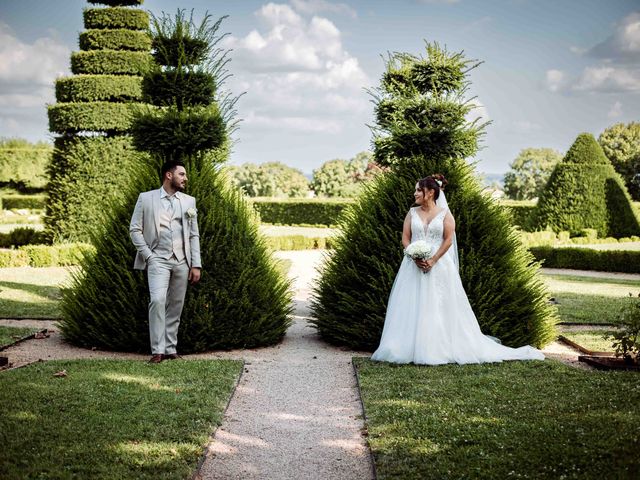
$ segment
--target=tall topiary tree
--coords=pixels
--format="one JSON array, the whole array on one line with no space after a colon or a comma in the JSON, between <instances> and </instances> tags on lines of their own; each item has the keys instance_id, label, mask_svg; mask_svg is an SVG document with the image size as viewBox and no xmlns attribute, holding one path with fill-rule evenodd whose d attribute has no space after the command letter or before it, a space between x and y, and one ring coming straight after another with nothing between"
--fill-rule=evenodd
<instances>
[{"instance_id":1,"label":"tall topiary tree","mask_svg":"<svg viewBox=\"0 0 640 480\"><path fill-rule=\"evenodd\" d=\"M213 23L209 14L198 27L180 11L175 19L165 16L153 22L154 55L157 65L145 76L143 84L144 98L152 105L138 112L132 129L135 145L149 154L149 162L140 162L131 174L131 188L122 194L125 202L116 205L109 215L110 220L104 234L93 237L97 253L83 261L82 273L75 276L71 288L64 291L62 303L63 317L61 327L64 337L75 344L129 351L149 351L147 310L148 293L145 275L132 269L135 252L128 233L129 221L139 192L159 188L158 171L164 160L174 158L186 161L189 179L188 192L197 199L203 269L201 283L188 289L179 332L179 348L182 353L239 347L255 347L276 343L283 337L289 324L290 304L289 285L274 263L263 239L259 234L256 216L238 191L230 186L225 174L216 166L227 160L230 129L234 128L233 101L218 90L225 77L226 52L216 47L221 38L217 33L221 20Z\"/></svg>"},{"instance_id":2,"label":"tall topiary tree","mask_svg":"<svg viewBox=\"0 0 640 480\"><path fill-rule=\"evenodd\" d=\"M470 166L464 159L475 154L484 125L477 122L468 123L464 118L473 107L465 98L468 72L477 65L458 54L452 54L435 44L427 44L425 58L402 53L390 55L379 89L374 92L377 125L374 129L374 155L377 163L392 168L366 187L354 206L343 215L340 234L334 243L335 249L323 268L313 299L314 323L322 336L330 342L370 350L377 348L383 327L387 300L398 268L402 260L401 232L404 218L412 202L416 180L437 172L448 178L447 200L457 222L457 236L460 258L460 274L471 303L484 332L501 338L506 345L517 346L528 344L541 346L554 338L554 310L548 304L545 289L537 274L538 266L520 242L517 233L510 224L509 214L483 194Z\"/></svg>"},{"instance_id":3,"label":"tall topiary tree","mask_svg":"<svg viewBox=\"0 0 640 480\"><path fill-rule=\"evenodd\" d=\"M578 234L584 229L596 229L599 236L623 237L640 234L640 223L635 213L623 180L613 167L594 137L588 133L582 133L577 138L563 159L554 169L539 200L535 214L537 228L550 228L556 231L568 231L574 235Z\"/></svg>"},{"instance_id":4,"label":"tall topiary tree","mask_svg":"<svg viewBox=\"0 0 640 480\"><path fill-rule=\"evenodd\" d=\"M88 0L92 4L105 4L106 8L89 8L84 10L84 23L86 30L79 35L80 51L71 54L71 68L73 75L56 81L56 103L48 108L50 131L56 134L54 155L48 169L49 181L49 201L46 208L45 223L48 236L53 240L86 240L102 215L103 205L118 199L119 192L128 181L127 166L138 158L127 133L131 125L133 108L142 98L142 74L149 68L151 40L148 35L149 17L144 10L128 7L142 4L143 0Z\"/></svg>"}]
</instances>

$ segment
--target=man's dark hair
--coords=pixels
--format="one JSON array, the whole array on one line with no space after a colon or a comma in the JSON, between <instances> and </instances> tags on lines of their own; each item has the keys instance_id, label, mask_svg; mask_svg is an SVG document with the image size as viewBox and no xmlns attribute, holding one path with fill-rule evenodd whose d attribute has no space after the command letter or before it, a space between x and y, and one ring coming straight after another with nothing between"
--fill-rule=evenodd
<instances>
[{"instance_id":1,"label":"man's dark hair","mask_svg":"<svg viewBox=\"0 0 640 480\"><path fill-rule=\"evenodd\" d=\"M168 160L162 165L161 170L161 182L163 182L165 177L166 172L173 172L176 168L180 166L185 167L185 165L182 161L178 160Z\"/></svg>"}]
</instances>

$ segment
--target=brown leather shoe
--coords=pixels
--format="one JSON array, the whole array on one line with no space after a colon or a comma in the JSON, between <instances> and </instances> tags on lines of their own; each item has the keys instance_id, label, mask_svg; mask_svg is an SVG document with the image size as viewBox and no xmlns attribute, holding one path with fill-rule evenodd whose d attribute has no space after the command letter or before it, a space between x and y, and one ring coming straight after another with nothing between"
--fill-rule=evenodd
<instances>
[{"instance_id":1,"label":"brown leather shoe","mask_svg":"<svg viewBox=\"0 0 640 480\"><path fill-rule=\"evenodd\" d=\"M150 358L149 363L156 364L161 363L163 360L164 359L162 354L155 354Z\"/></svg>"},{"instance_id":2,"label":"brown leather shoe","mask_svg":"<svg viewBox=\"0 0 640 480\"><path fill-rule=\"evenodd\" d=\"M181 359L182 357L176 353L172 354L166 354L163 356L165 360L172 360Z\"/></svg>"}]
</instances>

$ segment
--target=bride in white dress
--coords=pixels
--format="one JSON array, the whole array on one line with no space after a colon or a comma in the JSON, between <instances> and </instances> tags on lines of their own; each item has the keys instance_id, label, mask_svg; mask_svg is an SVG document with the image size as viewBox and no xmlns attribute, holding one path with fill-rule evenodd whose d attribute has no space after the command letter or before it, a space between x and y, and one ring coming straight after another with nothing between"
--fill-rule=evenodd
<instances>
[{"instance_id":1,"label":"bride in white dress","mask_svg":"<svg viewBox=\"0 0 640 480\"><path fill-rule=\"evenodd\" d=\"M423 239L431 248L432 256L426 260L413 260L405 255L390 294L380 345L372 356L373 360L400 363L435 365L450 363L466 364L471 363L498 362L505 360L545 360L542 352L530 346L512 348L502 345L492 337L483 335L470 305L459 275L455 242L455 221L447 205L441 186L447 185L443 176L431 176L420 180L416 185L414 196L417 206L410 209L404 221L402 241L405 250L410 243Z\"/></svg>"}]
</instances>

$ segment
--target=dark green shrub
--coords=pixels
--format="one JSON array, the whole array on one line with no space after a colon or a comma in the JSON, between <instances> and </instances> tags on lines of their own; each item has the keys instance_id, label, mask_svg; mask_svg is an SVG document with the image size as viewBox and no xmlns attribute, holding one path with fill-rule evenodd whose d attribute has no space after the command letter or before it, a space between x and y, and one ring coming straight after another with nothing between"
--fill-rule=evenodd
<instances>
[{"instance_id":1,"label":"dark green shrub","mask_svg":"<svg viewBox=\"0 0 640 480\"><path fill-rule=\"evenodd\" d=\"M82 51L101 50L144 51L149 51L151 45L151 41L147 33L143 31L124 29L91 29L80 33L79 42L80 47Z\"/></svg>"},{"instance_id":2,"label":"dark green shrub","mask_svg":"<svg viewBox=\"0 0 640 480\"><path fill-rule=\"evenodd\" d=\"M56 100L59 102L94 102L98 101L117 102L121 102L141 100L142 96L142 78L135 76L111 75L80 75L69 77L63 77L56 80Z\"/></svg>"},{"instance_id":3,"label":"dark green shrub","mask_svg":"<svg viewBox=\"0 0 640 480\"><path fill-rule=\"evenodd\" d=\"M0 248L4 248L17 247L25 245L44 243L45 239L43 232L35 230L29 227L19 227L12 230L8 233L0 233Z\"/></svg>"},{"instance_id":4,"label":"dark green shrub","mask_svg":"<svg viewBox=\"0 0 640 480\"><path fill-rule=\"evenodd\" d=\"M11 140L0 141L0 185L10 185L21 189L44 188L47 182L46 171L46 166L50 159L53 148L48 144L44 143L32 144L22 140L13 139Z\"/></svg>"},{"instance_id":5,"label":"dark green shrub","mask_svg":"<svg viewBox=\"0 0 640 480\"><path fill-rule=\"evenodd\" d=\"M299 225L303 224L312 225L316 224L329 226L337 224L340 215L347 206L353 203L351 200L324 200L302 199L285 199L255 198L250 201L259 214L262 222L283 225Z\"/></svg>"},{"instance_id":6,"label":"dark green shrub","mask_svg":"<svg viewBox=\"0 0 640 480\"><path fill-rule=\"evenodd\" d=\"M205 61L210 51L215 44L206 37L206 32L199 30L193 21L192 15L188 20L183 9L178 11L176 20L167 15L153 19L152 23L156 33L152 40L154 60L160 66L181 67L198 64Z\"/></svg>"},{"instance_id":7,"label":"dark green shrub","mask_svg":"<svg viewBox=\"0 0 640 480\"><path fill-rule=\"evenodd\" d=\"M78 103L58 103L48 106L49 126L50 131L63 134L87 131L94 131L112 133L123 133L129 131L135 107L139 108L142 104L106 102L80 102Z\"/></svg>"},{"instance_id":8,"label":"dark green shrub","mask_svg":"<svg viewBox=\"0 0 640 480\"><path fill-rule=\"evenodd\" d=\"M215 79L205 72L185 72L179 69L168 71L156 71L145 76L144 80L145 84L144 89L150 94L144 99L148 103L159 106L170 106L175 105L180 109L187 106L193 106L208 105L214 102L215 94Z\"/></svg>"},{"instance_id":9,"label":"dark green shrub","mask_svg":"<svg viewBox=\"0 0 640 480\"><path fill-rule=\"evenodd\" d=\"M93 8L85 9L83 13L84 23L85 28L90 29L113 29L122 28L134 30L147 30L149 23L149 16L146 11L137 9L121 8Z\"/></svg>"},{"instance_id":10,"label":"dark green shrub","mask_svg":"<svg viewBox=\"0 0 640 480\"><path fill-rule=\"evenodd\" d=\"M129 136L105 137L100 136L90 137L63 136L56 139L53 160L49 168L50 183L49 188L49 199L44 220L48 237L56 241L85 241L89 239L92 231L99 228L105 211L113 205L123 201L122 196L132 174L129 168L131 164L143 161L144 156L134 150Z\"/></svg>"},{"instance_id":11,"label":"dark green shrub","mask_svg":"<svg viewBox=\"0 0 640 480\"><path fill-rule=\"evenodd\" d=\"M148 351L148 291L145 273L133 270L134 248L129 237L129 221L139 193L158 188L158 169L164 158L174 156L186 161L189 178L188 193L196 197L203 269L201 283L188 289L179 332L179 349L183 353L209 350L215 348L247 348L276 343L283 337L290 322L291 300L287 281L270 256L265 240L258 233L257 218L238 191L227 187L224 174L213 165L225 161L228 154L228 124L224 123L216 104L204 108L156 109L152 115L140 116L138 120L145 122L144 128L133 130L135 135L148 135L155 140L166 134L161 144L165 150L137 137L136 142L152 153L145 162L138 162L129 173L129 186L118 192L121 203L105 203L108 219L104 229L94 231L91 237L97 251L83 259L82 268L74 278L71 288L63 291L61 331L67 340L80 345L130 351ZM193 120L186 132L172 131L166 126L176 118ZM220 71L214 58L206 68L211 73ZM211 34L212 28L207 17L201 27ZM191 149L188 155L178 139ZM202 132L207 128L217 128L217 132ZM181 147L178 152L171 150L176 146ZM195 125L198 118L203 125Z\"/></svg>"},{"instance_id":12,"label":"dark green shrub","mask_svg":"<svg viewBox=\"0 0 640 480\"><path fill-rule=\"evenodd\" d=\"M153 108L137 111L135 124L131 128L135 147L140 150L159 155L168 155L174 158L192 155L199 151L216 148L223 143L225 132L224 122L216 103L208 106L181 110L176 107L170 107L162 109Z\"/></svg>"},{"instance_id":13,"label":"dark green shrub","mask_svg":"<svg viewBox=\"0 0 640 480\"><path fill-rule=\"evenodd\" d=\"M568 230L573 236L586 228L595 229L600 237L620 237L640 234L640 223L632 207L630 198L621 177L617 174L592 135L583 133L576 140L562 161L555 167L539 200L535 216L535 224L538 229L550 228L556 231Z\"/></svg>"},{"instance_id":14,"label":"dark green shrub","mask_svg":"<svg viewBox=\"0 0 640 480\"><path fill-rule=\"evenodd\" d=\"M46 207L47 195L41 194L31 194L29 195L2 195L2 208L7 210L16 209L42 209Z\"/></svg>"},{"instance_id":15,"label":"dark green shrub","mask_svg":"<svg viewBox=\"0 0 640 480\"><path fill-rule=\"evenodd\" d=\"M392 120L375 128L375 157L379 163L392 166L390 171L379 176L365 188L356 202L342 214L341 233L331 241L334 249L323 267L322 275L314 291L312 306L315 317L312 321L323 338L333 343L347 345L353 348L372 350L378 345L384 322L387 299L403 255L401 236L403 221L411 204L416 181L429 174L442 173L448 179L447 200L456 220L461 279L483 332L501 338L505 344L512 346L527 344L542 346L555 338L555 311L547 302L547 292L537 273L538 267L521 243L505 209L483 194L472 168L463 159L476 153L482 125L464 123L464 117L472 107L460 108L464 101L464 91L442 93L458 84L458 75L451 75L452 68L467 74L472 65L459 54L453 55L435 45L428 45L426 59L399 53L391 56L377 96L378 101L392 103ZM424 111L436 112L440 128L432 128L428 117L419 121L414 106L430 104L434 106ZM431 69L435 72L429 81L422 77L417 86L412 73L418 70L422 76ZM402 114L404 108L410 109L412 120ZM431 92L421 92L425 85L434 85Z\"/></svg>"},{"instance_id":16,"label":"dark green shrub","mask_svg":"<svg viewBox=\"0 0 640 480\"><path fill-rule=\"evenodd\" d=\"M536 203L528 201L501 200L499 203L508 209L511 215L513 224L516 225L525 231L531 231L533 228L533 218L536 207Z\"/></svg>"},{"instance_id":17,"label":"dark green shrub","mask_svg":"<svg viewBox=\"0 0 640 480\"><path fill-rule=\"evenodd\" d=\"M535 258L542 263L543 267L548 268L565 268L569 269L603 271L608 272L640 273L640 251L624 250L597 250L585 248L569 247L536 246L529 249Z\"/></svg>"},{"instance_id":18,"label":"dark green shrub","mask_svg":"<svg viewBox=\"0 0 640 480\"><path fill-rule=\"evenodd\" d=\"M148 52L126 51L96 50L73 52L71 55L71 70L73 74L100 74L141 75L150 68L151 62L151 56Z\"/></svg>"},{"instance_id":19,"label":"dark green shrub","mask_svg":"<svg viewBox=\"0 0 640 480\"><path fill-rule=\"evenodd\" d=\"M48 206L45 219L47 238L55 240L87 240L90 232L101 228L100 219L109 201L120 202L119 192L126 183L130 165L141 157L130 147L130 138L121 138L130 128L133 111L140 105L132 102L141 98L141 78L136 77L149 69L151 62L150 48L151 42L147 32L148 13L139 10L122 8L88 9L84 14L87 30L80 35L80 47L85 50L71 54L71 71L77 76L56 81L56 92L58 103L48 108L50 131L62 135L55 140L56 150L49 169L50 181L48 186L51 202ZM115 7L137 5L143 2L122 0L97 2Z\"/></svg>"},{"instance_id":20,"label":"dark green shrub","mask_svg":"<svg viewBox=\"0 0 640 480\"><path fill-rule=\"evenodd\" d=\"M24 250L10 249L0 249L0 268L20 267L24 267L29 265L29 258L27 254Z\"/></svg>"},{"instance_id":21,"label":"dark green shrub","mask_svg":"<svg viewBox=\"0 0 640 480\"><path fill-rule=\"evenodd\" d=\"M112 7L129 6L142 5L145 0L87 0L89 4L106 5Z\"/></svg>"}]
</instances>

